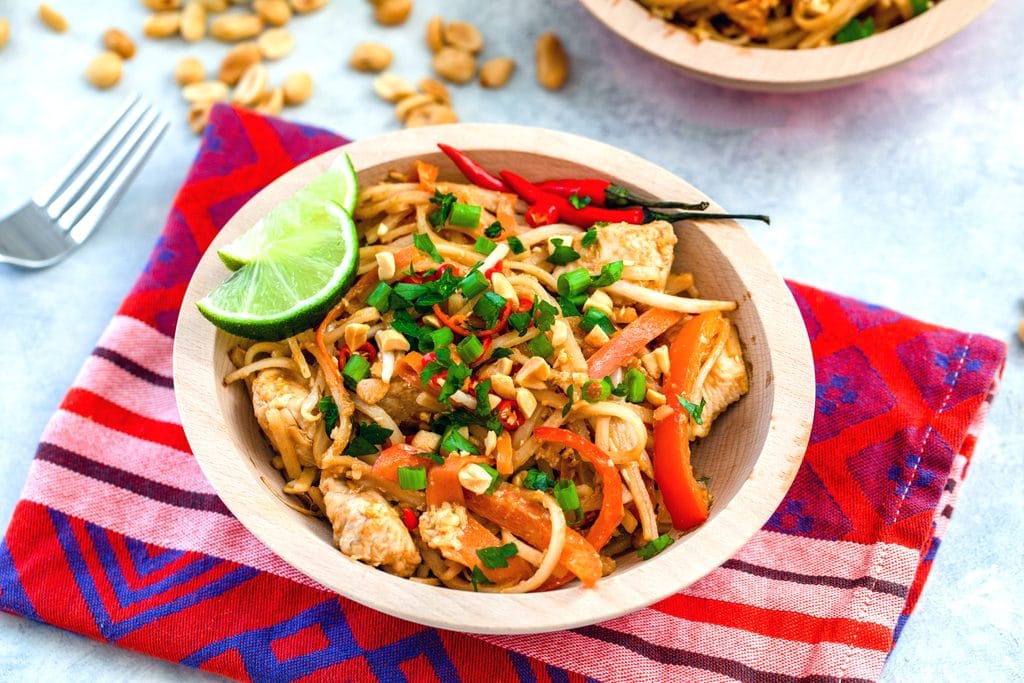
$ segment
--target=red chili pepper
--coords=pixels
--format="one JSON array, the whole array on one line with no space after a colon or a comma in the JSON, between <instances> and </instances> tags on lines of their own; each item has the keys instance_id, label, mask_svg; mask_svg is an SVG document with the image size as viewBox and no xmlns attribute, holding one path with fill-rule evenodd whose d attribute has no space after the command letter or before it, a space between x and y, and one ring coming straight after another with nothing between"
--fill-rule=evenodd
<instances>
[{"instance_id":1,"label":"red chili pepper","mask_svg":"<svg viewBox=\"0 0 1024 683\"><path fill-rule=\"evenodd\" d=\"M372 364L377 359L377 350L370 343L365 343L357 349L356 353L364 356ZM352 353L346 344L339 349L339 368L343 369L345 365L348 361Z\"/></svg>"},{"instance_id":2,"label":"red chili pepper","mask_svg":"<svg viewBox=\"0 0 1024 683\"><path fill-rule=\"evenodd\" d=\"M402 508L402 519L403 523L409 531L415 531L418 527L418 516L416 512L410 508Z\"/></svg>"},{"instance_id":3,"label":"red chili pepper","mask_svg":"<svg viewBox=\"0 0 1024 683\"><path fill-rule=\"evenodd\" d=\"M498 320L493 328L480 330L470 330L465 324L466 316L462 314L458 314L450 316L443 310L439 304L434 305L433 310L439 321L455 333L464 337L473 334L480 338L487 337L501 333L506 328L508 318L512 311L513 302L507 302L500 315Z\"/></svg>"},{"instance_id":4,"label":"red chili pepper","mask_svg":"<svg viewBox=\"0 0 1024 683\"><path fill-rule=\"evenodd\" d=\"M569 199L574 195L581 200L589 199L588 206L617 207L639 206L655 208L672 208L702 211L708 208L709 203L705 201L695 203L681 202L667 202L648 200L634 194L626 188L602 179L557 179L537 183L538 187L546 191Z\"/></svg>"},{"instance_id":5,"label":"red chili pepper","mask_svg":"<svg viewBox=\"0 0 1024 683\"><path fill-rule=\"evenodd\" d=\"M541 227L559 222L560 215L558 207L551 203L546 203L541 201L530 206L527 210L525 215L525 219L528 225L532 227Z\"/></svg>"},{"instance_id":6,"label":"red chili pepper","mask_svg":"<svg viewBox=\"0 0 1024 683\"><path fill-rule=\"evenodd\" d=\"M444 264L428 273L413 273L404 277L399 281L404 283L421 284L435 281L441 278L444 272L448 270L454 270L453 266L449 264Z\"/></svg>"},{"instance_id":7,"label":"red chili pepper","mask_svg":"<svg viewBox=\"0 0 1024 683\"><path fill-rule=\"evenodd\" d=\"M498 260L495 265L485 271L484 274L489 280L495 272L503 273L503 262Z\"/></svg>"},{"instance_id":8,"label":"red chili pepper","mask_svg":"<svg viewBox=\"0 0 1024 683\"><path fill-rule=\"evenodd\" d=\"M513 400L505 399L498 404L496 411L500 421L505 429L509 431L513 431L521 426L524 422L524 417Z\"/></svg>"},{"instance_id":9,"label":"red chili pepper","mask_svg":"<svg viewBox=\"0 0 1024 683\"><path fill-rule=\"evenodd\" d=\"M479 164L464 153L446 144L438 143L438 146L445 155L449 157L470 182L485 189L504 192L508 192L509 188L503 181L486 170Z\"/></svg>"},{"instance_id":10,"label":"red chili pepper","mask_svg":"<svg viewBox=\"0 0 1024 683\"><path fill-rule=\"evenodd\" d=\"M443 382L446 378L448 372L442 371L430 378L428 385L433 387L435 389L440 390ZM434 350L423 355L421 370L437 359L437 355Z\"/></svg>"}]
</instances>

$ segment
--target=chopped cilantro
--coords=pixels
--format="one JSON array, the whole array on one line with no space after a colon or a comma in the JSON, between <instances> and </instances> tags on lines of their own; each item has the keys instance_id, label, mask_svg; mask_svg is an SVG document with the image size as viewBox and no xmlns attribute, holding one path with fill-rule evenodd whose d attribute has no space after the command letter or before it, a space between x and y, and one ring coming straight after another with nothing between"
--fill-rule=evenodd
<instances>
[{"instance_id":1,"label":"chopped cilantro","mask_svg":"<svg viewBox=\"0 0 1024 683\"><path fill-rule=\"evenodd\" d=\"M489 397L492 383L490 379L487 379L478 383L475 389L475 395L477 402L476 413L483 417L487 417L492 411Z\"/></svg>"},{"instance_id":2,"label":"chopped cilantro","mask_svg":"<svg viewBox=\"0 0 1024 683\"><path fill-rule=\"evenodd\" d=\"M494 350L491 355L491 358L495 360L512 356L512 350L506 347L502 347Z\"/></svg>"},{"instance_id":3,"label":"chopped cilantro","mask_svg":"<svg viewBox=\"0 0 1024 683\"><path fill-rule=\"evenodd\" d=\"M575 388L574 385L569 385L566 391L566 393L568 400L564 407L562 409L562 417L566 417L572 409L574 401Z\"/></svg>"},{"instance_id":4,"label":"chopped cilantro","mask_svg":"<svg viewBox=\"0 0 1024 683\"><path fill-rule=\"evenodd\" d=\"M414 246L419 250L427 254L437 263L442 263L443 259L429 236L424 233L419 233L414 236Z\"/></svg>"},{"instance_id":5,"label":"chopped cilantro","mask_svg":"<svg viewBox=\"0 0 1024 683\"><path fill-rule=\"evenodd\" d=\"M515 543L509 543L505 545L481 548L476 550L477 555L487 568L495 569L508 567L508 559L518 554L518 549Z\"/></svg>"},{"instance_id":6,"label":"chopped cilantro","mask_svg":"<svg viewBox=\"0 0 1024 683\"><path fill-rule=\"evenodd\" d=\"M928 10L928 0L911 0L910 4L912 9L913 15L916 16Z\"/></svg>"},{"instance_id":7,"label":"chopped cilantro","mask_svg":"<svg viewBox=\"0 0 1024 683\"><path fill-rule=\"evenodd\" d=\"M581 243L582 247L588 247L592 246L596 243L597 237L597 231L596 227L590 227L586 232L582 238Z\"/></svg>"},{"instance_id":8,"label":"chopped cilantro","mask_svg":"<svg viewBox=\"0 0 1024 683\"><path fill-rule=\"evenodd\" d=\"M869 17L863 22L855 18L849 22L835 34L834 39L836 43L845 43L854 41L868 37L875 33L875 27L873 19Z\"/></svg>"},{"instance_id":9,"label":"chopped cilantro","mask_svg":"<svg viewBox=\"0 0 1024 683\"><path fill-rule=\"evenodd\" d=\"M554 238L550 241L555 245L554 251L545 260L557 266L565 265L580 258L579 253L575 251L572 247L565 244L561 238Z\"/></svg>"},{"instance_id":10,"label":"chopped cilantro","mask_svg":"<svg viewBox=\"0 0 1024 683\"><path fill-rule=\"evenodd\" d=\"M436 189L434 196L430 201L439 208L429 214L428 219L432 226L439 227L446 225L449 221L456 202L457 201L455 195L450 193L442 193Z\"/></svg>"},{"instance_id":11,"label":"chopped cilantro","mask_svg":"<svg viewBox=\"0 0 1024 683\"><path fill-rule=\"evenodd\" d=\"M554 487L555 483L554 479L544 472L536 469L529 469L523 481L523 485L526 489L545 491L549 491Z\"/></svg>"},{"instance_id":12,"label":"chopped cilantro","mask_svg":"<svg viewBox=\"0 0 1024 683\"><path fill-rule=\"evenodd\" d=\"M532 317L530 312L517 312L509 315L508 320L508 325L518 332L520 335L524 335L529 327Z\"/></svg>"},{"instance_id":13,"label":"chopped cilantro","mask_svg":"<svg viewBox=\"0 0 1024 683\"><path fill-rule=\"evenodd\" d=\"M533 315L536 317L535 324L538 329L545 332L550 330L559 311L556 307L546 301L535 301L533 308Z\"/></svg>"},{"instance_id":14,"label":"chopped cilantro","mask_svg":"<svg viewBox=\"0 0 1024 683\"><path fill-rule=\"evenodd\" d=\"M381 446L392 434L392 430L381 427L373 423L357 423L354 437L342 452L346 455L357 456L373 455L378 452Z\"/></svg>"},{"instance_id":15,"label":"chopped cilantro","mask_svg":"<svg viewBox=\"0 0 1024 683\"><path fill-rule=\"evenodd\" d=\"M577 210L582 209L590 204L592 200L590 196L584 196L582 197L575 193L572 193L568 199L570 204Z\"/></svg>"},{"instance_id":16,"label":"chopped cilantro","mask_svg":"<svg viewBox=\"0 0 1024 683\"><path fill-rule=\"evenodd\" d=\"M479 566L474 566L472 570L470 579L475 592L478 592L478 585L493 585L493 582L488 579Z\"/></svg>"},{"instance_id":17,"label":"chopped cilantro","mask_svg":"<svg viewBox=\"0 0 1024 683\"><path fill-rule=\"evenodd\" d=\"M509 236L506 241L510 249L513 254L520 254L525 253L526 249L520 239L514 236Z\"/></svg>"},{"instance_id":18,"label":"chopped cilantro","mask_svg":"<svg viewBox=\"0 0 1024 683\"><path fill-rule=\"evenodd\" d=\"M696 404L686 399L681 394L676 398L680 404L694 420L695 424L702 425L702 412L706 405L706 399L702 397L700 404Z\"/></svg>"},{"instance_id":19,"label":"chopped cilantro","mask_svg":"<svg viewBox=\"0 0 1024 683\"><path fill-rule=\"evenodd\" d=\"M456 391L460 390L465 382L470 376L472 372L471 367L453 361L447 370L447 375L443 386L438 396L438 401L442 403L448 404L450 398Z\"/></svg>"},{"instance_id":20,"label":"chopped cilantro","mask_svg":"<svg viewBox=\"0 0 1024 683\"><path fill-rule=\"evenodd\" d=\"M320 398L318 405L320 411L324 419L324 425L326 433L330 435L339 418L339 412L336 404L332 396L328 395Z\"/></svg>"},{"instance_id":21,"label":"chopped cilantro","mask_svg":"<svg viewBox=\"0 0 1024 683\"><path fill-rule=\"evenodd\" d=\"M495 239L500 236L503 231L503 227L499 221L495 221L484 230L484 235L491 239Z\"/></svg>"}]
</instances>

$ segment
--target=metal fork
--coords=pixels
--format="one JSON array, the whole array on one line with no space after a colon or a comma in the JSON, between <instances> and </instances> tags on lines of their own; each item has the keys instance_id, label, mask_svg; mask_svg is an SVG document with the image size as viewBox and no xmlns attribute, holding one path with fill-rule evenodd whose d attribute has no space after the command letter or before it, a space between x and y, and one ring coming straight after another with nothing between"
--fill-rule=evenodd
<instances>
[{"instance_id":1,"label":"metal fork","mask_svg":"<svg viewBox=\"0 0 1024 683\"><path fill-rule=\"evenodd\" d=\"M33 194L29 202L10 215L0 220L0 261L30 268L41 268L57 263L88 238L113 206L168 127L167 119L137 94L123 106L89 145L70 160L60 171Z\"/></svg>"}]
</instances>

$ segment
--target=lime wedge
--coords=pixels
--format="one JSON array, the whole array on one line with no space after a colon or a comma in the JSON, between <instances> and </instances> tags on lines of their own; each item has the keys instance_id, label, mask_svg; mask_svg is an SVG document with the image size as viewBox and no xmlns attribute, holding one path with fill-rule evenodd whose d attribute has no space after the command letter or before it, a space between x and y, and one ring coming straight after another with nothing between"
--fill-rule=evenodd
<instances>
[{"instance_id":1,"label":"lime wedge","mask_svg":"<svg viewBox=\"0 0 1024 683\"><path fill-rule=\"evenodd\" d=\"M358 236L350 213L358 188L352 164L345 155L330 169L276 207L238 239L218 252L225 264L234 271L212 292L197 303L200 312L216 326L230 333L256 340L280 340L313 326L321 319L349 285L358 265Z\"/></svg>"}]
</instances>

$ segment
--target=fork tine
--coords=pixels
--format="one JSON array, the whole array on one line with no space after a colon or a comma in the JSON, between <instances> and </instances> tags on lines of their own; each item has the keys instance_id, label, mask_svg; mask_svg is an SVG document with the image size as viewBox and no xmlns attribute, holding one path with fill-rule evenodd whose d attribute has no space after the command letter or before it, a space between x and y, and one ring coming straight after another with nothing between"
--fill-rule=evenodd
<instances>
[{"instance_id":1,"label":"fork tine","mask_svg":"<svg viewBox=\"0 0 1024 683\"><path fill-rule=\"evenodd\" d=\"M59 191L68 183L79 170L97 150L110 133L140 100L140 94L135 94L109 119L107 123L88 144L75 155L53 176L45 182L31 197L32 201L42 208L54 199Z\"/></svg>"},{"instance_id":2,"label":"fork tine","mask_svg":"<svg viewBox=\"0 0 1024 683\"><path fill-rule=\"evenodd\" d=\"M114 175L159 116L159 111L149 108L141 120L130 130L110 156L104 159L102 165L96 174L82 190L79 197L64 211L57 223L62 228L66 230L74 226L91 207L97 199L105 190Z\"/></svg>"},{"instance_id":3,"label":"fork tine","mask_svg":"<svg viewBox=\"0 0 1024 683\"><path fill-rule=\"evenodd\" d=\"M129 110L124 118L106 137L100 147L74 176L70 178L68 183L49 204L43 207L53 220L59 219L73 203L77 202L87 188L95 183L95 179L117 154L120 148L150 111L154 110L150 104L140 100L140 103Z\"/></svg>"},{"instance_id":4,"label":"fork tine","mask_svg":"<svg viewBox=\"0 0 1024 683\"><path fill-rule=\"evenodd\" d=\"M152 124L148 126L146 135L137 144L133 145L131 154L120 167L119 172L109 182L83 217L71 227L69 234L74 242L81 243L87 238L116 202L123 191L143 164L168 127L168 121L163 117L158 115Z\"/></svg>"}]
</instances>

